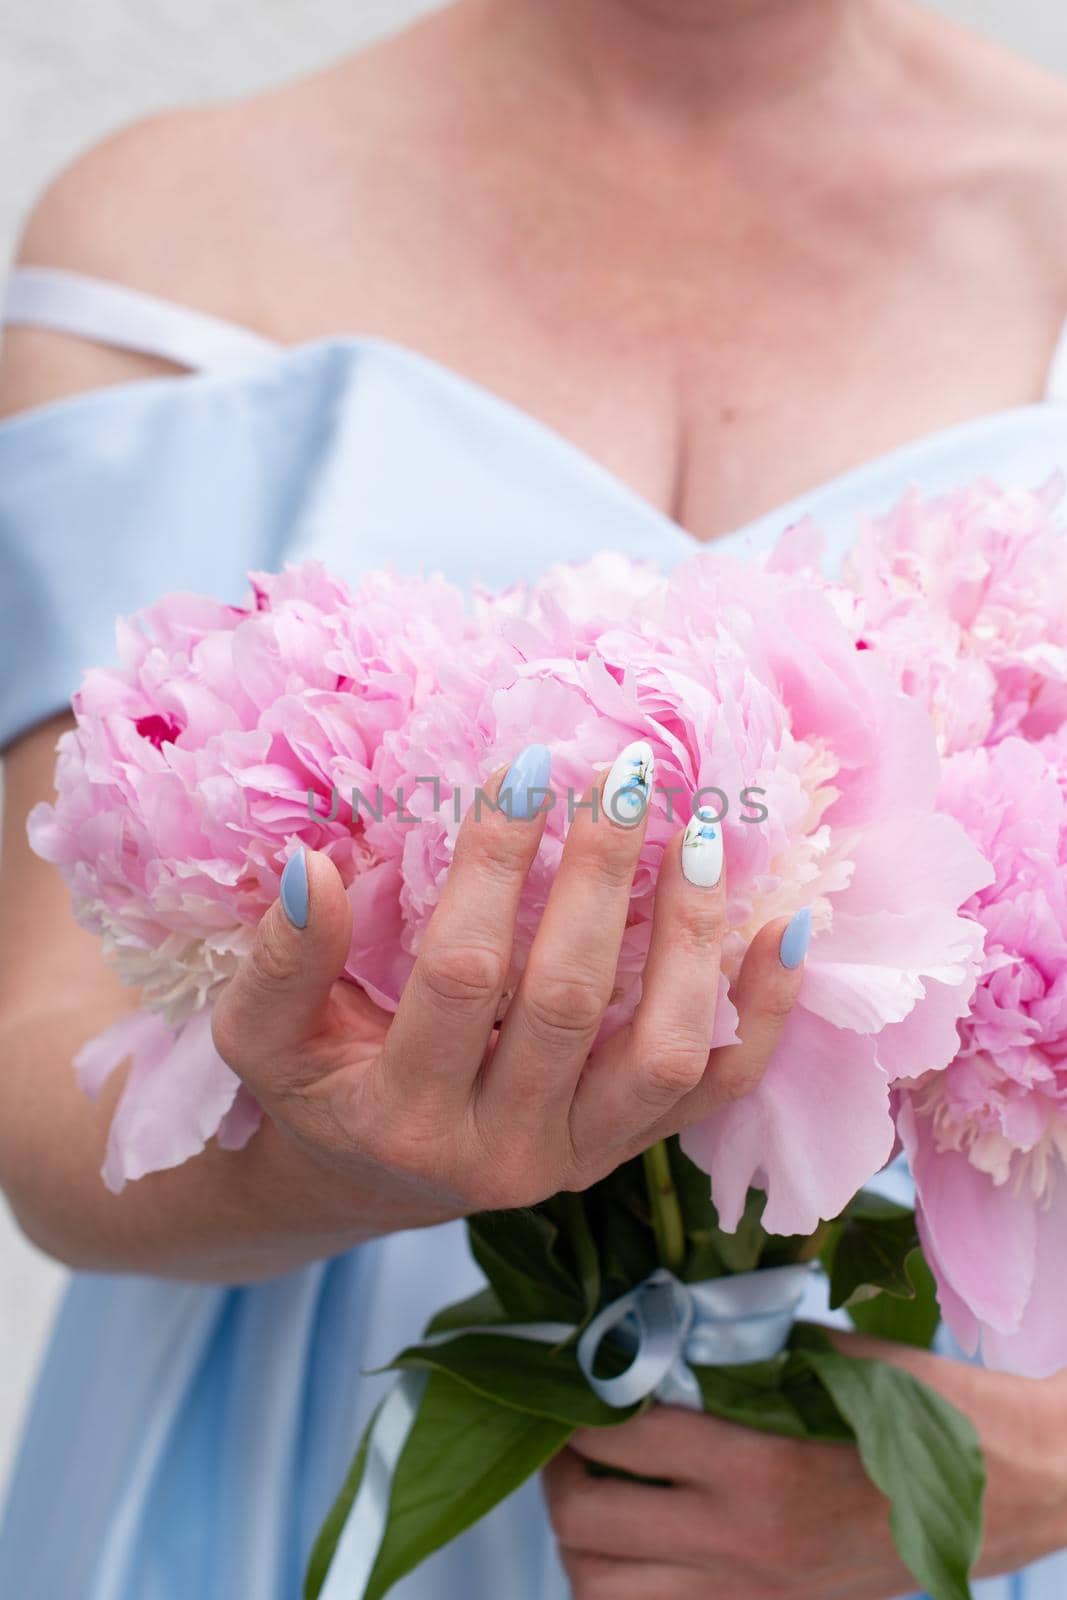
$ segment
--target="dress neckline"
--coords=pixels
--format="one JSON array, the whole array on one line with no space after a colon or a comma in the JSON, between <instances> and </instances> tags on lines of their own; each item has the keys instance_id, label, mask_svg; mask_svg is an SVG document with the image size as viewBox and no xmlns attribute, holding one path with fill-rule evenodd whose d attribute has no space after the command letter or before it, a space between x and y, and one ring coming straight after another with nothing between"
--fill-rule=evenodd
<instances>
[{"instance_id":1,"label":"dress neckline","mask_svg":"<svg viewBox=\"0 0 1067 1600\"><path fill-rule=\"evenodd\" d=\"M564 433L485 384L404 342L377 335L338 334L286 345L180 304L86 275L53 268L20 266L11 273L0 323L37 326L164 357L191 369L187 372L130 380L47 402L0 420L0 443L31 423L103 404L109 396L118 404L131 394L168 391L177 385L194 395L221 386L251 384L288 367L339 353L343 359L371 358L411 372L525 434L603 490L684 554L743 542L770 525L780 530L803 517L811 505L858 491L864 483L894 473L906 478L908 461L950 452L959 445L1028 419L1062 418L1067 440L1067 324L1058 343L1044 397L994 410L918 435L811 485L791 498L710 539L702 539Z\"/></svg>"},{"instance_id":2,"label":"dress neckline","mask_svg":"<svg viewBox=\"0 0 1067 1600\"><path fill-rule=\"evenodd\" d=\"M464 393L468 400L509 420L512 426L526 431L592 480L598 480L610 493L693 553L743 541L770 524L782 531L806 515L807 508L830 497L852 497L865 480L884 477L914 458L933 453L951 452L959 443L977 441L1006 427L1031 419L1061 416L1067 444L1067 400L1052 396L999 408L912 437L819 481L722 533L703 540L564 433L486 385L404 343L379 336L338 336L282 349L296 350L334 345L377 351L383 358L421 372L429 379Z\"/></svg>"}]
</instances>

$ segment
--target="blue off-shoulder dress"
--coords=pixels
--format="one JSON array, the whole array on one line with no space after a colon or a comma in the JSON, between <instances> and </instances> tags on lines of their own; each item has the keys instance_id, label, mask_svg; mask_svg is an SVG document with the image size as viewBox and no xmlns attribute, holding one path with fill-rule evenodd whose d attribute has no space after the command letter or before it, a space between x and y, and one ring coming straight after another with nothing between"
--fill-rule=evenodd
<instances>
[{"instance_id":1,"label":"blue off-shoulder dress","mask_svg":"<svg viewBox=\"0 0 1067 1600\"><path fill-rule=\"evenodd\" d=\"M60 274L25 272L13 283L9 317L152 349L199 373L142 381L45 406L0 424L0 746L66 704L85 666L114 659L113 618L173 588L197 588L238 600L246 571L315 555L348 579L383 563L443 570L454 581L503 585L608 547L668 565L694 552L692 537L573 445L483 388L402 347L373 339L337 338L287 350L154 301ZM365 1375L415 1338L433 1311L479 1286L460 1223L381 1240L266 1284L232 1288L79 1273L70 1280L40 1374L0 1531L0 1596L21 1600L297 1600L308 1549L342 1479L358 1435L389 1380ZM723 542L756 552L804 513L814 515L839 555L863 514L887 509L911 482L933 492L984 474L1033 488L1067 466L1067 362L1058 361L1047 398L927 437L823 485ZM396 1600L561 1600L567 1593L535 1483L396 1587ZM1067 1555L1020 1574L977 1584L982 1600L1061 1600L1067 1592Z\"/></svg>"}]
</instances>

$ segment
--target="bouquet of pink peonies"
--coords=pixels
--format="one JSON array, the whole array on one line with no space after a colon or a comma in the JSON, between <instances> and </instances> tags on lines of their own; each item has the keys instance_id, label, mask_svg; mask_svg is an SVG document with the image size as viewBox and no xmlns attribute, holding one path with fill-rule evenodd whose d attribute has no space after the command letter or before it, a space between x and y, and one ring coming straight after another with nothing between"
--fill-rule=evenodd
<instances>
[{"instance_id":1,"label":"bouquet of pink peonies","mask_svg":"<svg viewBox=\"0 0 1067 1600\"><path fill-rule=\"evenodd\" d=\"M345 978L394 1010L445 879L462 815L491 773L531 740L552 748L548 822L519 913L513 960L520 975L562 850L572 795L629 740L652 746L657 780L605 1033L624 1025L638 1003L658 866L668 839L696 809L710 807L728 859L728 923L716 1044L736 1037L730 989L751 936L771 918L810 907L814 932L801 995L761 1086L584 1193L468 1223L488 1291L435 1320L422 1344L397 1357L398 1385L373 1421L311 1562L308 1595L377 1596L546 1462L579 1426L613 1426L658 1398L796 1436L857 1440L867 1471L889 1497L900 1553L935 1600L964 1596L981 1531L982 1460L971 1425L897 1366L847 1358L794 1315L817 1259L860 1326L927 1343L937 1322L920 1233L948 1322L992 1359L1046 1372L1067 1358L1049 1253L1061 1193L1057 1063L1067 1054L1063 864L1067 848L1067 629L1041 586L1067 557L1052 498L979 489L939 502L910 501L862 537L842 583L828 584L813 566L814 530L794 529L762 569L708 551L667 577L612 556L466 607L449 584L374 573L351 591L314 564L254 578L245 607L173 595L119 626L119 667L89 672L74 702L78 726L60 740L56 800L30 815L31 842L66 875L77 913L146 1004L83 1049L74 1066L90 1094L129 1060L103 1173L111 1187L194 1156L210 1137L235 1148L255 1134L260 1110L211 1045L211 1008L274 898L285 861L303 844L332 856L355 912ZM919 1183L919 1217L862 1189L904 1143Z\"/></svg>"},{"instance_id":2,"label":"bouquet of pink peonies","mask_svg":"<svg viewBox=\"0 0 1067 1600\"><path fill-rule=\"evenodd\" d=\"M962 909L985 933L979 988L959 1026L958 1050L947 1070L915 1074L922 1056L894 1092L896 1125L917 1182L919 1234L937 1281L941 1312L964 1348L994 1365L1041 1377L1067 1365L1067 1293L1061 1295L1067 1216L1067 535L1060 512L1064 485L1057 479L1039 494L1010 493L984 483L927 503L911 497L893 515L867 529L846 567L868 642L887 662L904 689L930 705L943 754L938 809L959 821L993 868L993 877ZM911 643L928 640L925 655Z\"/></svg>"}]
</instances>

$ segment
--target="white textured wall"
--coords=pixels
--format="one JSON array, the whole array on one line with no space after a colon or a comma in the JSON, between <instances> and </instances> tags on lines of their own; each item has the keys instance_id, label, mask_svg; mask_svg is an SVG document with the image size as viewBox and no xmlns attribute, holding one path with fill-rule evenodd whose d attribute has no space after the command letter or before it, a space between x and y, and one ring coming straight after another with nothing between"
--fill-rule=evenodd
<instances>
[{"instance_id":1,"label":"white textured wall","mask_svg":"<svg viewBox=\"0 0 1067 1600\"><path fill-rule=\"evenodd\" d=\"M436 7L440 0L87 0L10 0L0 15L0 258L8 247L19 216L44 178L81 148L125 121L160 108L247 92L275 80L298 75L354 49Z\"/></svg>"},{"instance_id":2,"label":"white textured wall","mask_svg":"<svg viewBox=\"0 0 1067 1600\"><path fill-rule=\"evenodd\" d=\"M0 264L11 250L20 217L43 181L82 147L131 118L167 105L233 94L304 71L434 8L433 0L149 0L10 0L0 21ZM0 1486L26 1391L61 1274L23 1243L0 1205ZM941 0L944 11L979 26L1048 65L1067 72L1067 25L1060 0Z\"/></svg>"}]
</instances>

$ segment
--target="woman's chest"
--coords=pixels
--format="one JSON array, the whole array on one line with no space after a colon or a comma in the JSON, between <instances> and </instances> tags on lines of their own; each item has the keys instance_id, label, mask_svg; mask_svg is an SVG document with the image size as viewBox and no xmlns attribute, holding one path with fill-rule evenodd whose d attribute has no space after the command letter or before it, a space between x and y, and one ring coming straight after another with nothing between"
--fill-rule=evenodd
<instances>
[{"instance_id":1,"label":"woman's chest","mask_svg":"<svg viewBox=\"0 0 1067 1600\"><path fill-rule=\"evenodd\" d=\"M347 270L318 272L312 294L298 272L299 253L279 259L272 283L295 288L274 300L268 319L281 338L294 342L344 330L376 335L424 353L544 423L701 539L712 539L856 464L951 424L1040 398L1067 300L1023 250L1018 232L947 211L937 237L926 238L916 222L887 221L789 205L775 218L771 202L694 222L670 207L634 208L620 190L613 204L568 207L530 194L520 209L502 195L469 202L463 219L427 196L380 198L388 220L379 235L330 252Z\"/></svg>"}]
</instances>

